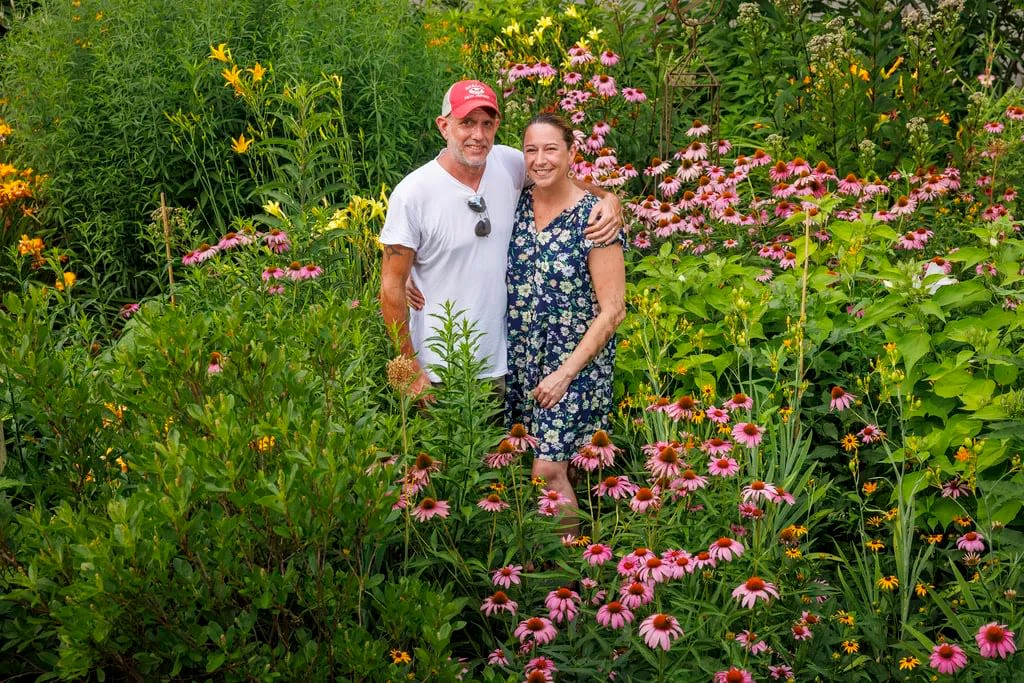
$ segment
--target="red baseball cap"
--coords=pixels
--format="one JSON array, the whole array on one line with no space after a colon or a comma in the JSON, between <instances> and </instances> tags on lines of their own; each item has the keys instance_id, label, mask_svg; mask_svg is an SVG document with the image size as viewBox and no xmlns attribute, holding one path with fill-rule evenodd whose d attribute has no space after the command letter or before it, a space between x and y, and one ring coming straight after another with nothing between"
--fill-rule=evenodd
<instances>
[{"instance_id":1,"label":"red baseball cap","mask_svg":"<svg viewBox=\"0 0 1024 683\"><path fill-rule=\"evenodd\" d=\"M443 98L441 112L441 116L453 116L460 119L465 117L473 110L480 107L491 109L496 116L500 113L495 93L488 85L476 80L463 80L452 85Z\"/></svg>"}]
</instances>

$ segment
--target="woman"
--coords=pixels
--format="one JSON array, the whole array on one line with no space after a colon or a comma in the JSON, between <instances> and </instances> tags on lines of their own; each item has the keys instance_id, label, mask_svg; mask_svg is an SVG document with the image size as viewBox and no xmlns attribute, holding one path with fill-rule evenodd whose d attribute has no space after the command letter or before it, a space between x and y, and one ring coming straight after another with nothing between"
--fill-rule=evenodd
<instances>
[{"instance_id":1,"label":"woman","mask_svg":"<svg viewBox=\"0 0 1024 683\"><path fill-rule=\"evenodd\" d=\"M612 405L612 374L614 362L614 333L624 316L625 275L621 236L604 245L591 242L584 237L588 216L598 198L573 184L570 168L576 154L572 129L556 114L540 114L529 123L524 132L523 149L530 186L523 191L518 203L509 251L507 276L509 373L505 407L508 424L520 422L541 441L535 449L533 475L544 479L547 487L564 496L572 510L578 504L567 475L569 459L588 442L596 429L606 429Z\"/></svg>"}]
</instances>

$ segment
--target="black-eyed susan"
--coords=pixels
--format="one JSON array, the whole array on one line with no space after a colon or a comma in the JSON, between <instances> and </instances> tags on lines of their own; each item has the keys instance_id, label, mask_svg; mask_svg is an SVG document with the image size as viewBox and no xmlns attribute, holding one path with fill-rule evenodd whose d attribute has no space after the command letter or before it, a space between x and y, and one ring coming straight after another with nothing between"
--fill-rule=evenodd
<instances>
[{"instance_id":1,"label":"black-eyed susan","mask_svg":"<svg viewBox=\"0 0 1024 683\"><path fill-rule=\"evenodd\" d=\"M885 544L881 541L877 539L874 539L869 541L865 544L868 549L874 552L877 552L885 548Z\"/></svg>"},{"instance_id":2,"label":"black-eyed susan","mask_svg":"<svg viewBox=\"0 0 1024 683\"><path fill-rule=\"evenodd\" d=\"M920 660L913 656L909 656L899 659L899 669L909 671L914 669L920 664Z\"/></svg>"},{"instance_id":3,"label":"black-eyed susan","mask_svg":"<svg viewBox=\"0 0 1024 683\"><path fill-rule=\"evenodd\" d=\"M897 589L899 585L899 581L897 577L893 575L887 575L879 578L876 583L881 590L892 591Z\"/></svg>"},{"instance_id":4,"label":"black-eyed susan","mask_svg":"<svg viewBox=\"0 0 1024 683\"><path fill-rule=\"evenodd\" d=\"M848 654L854 654L859 652L859 642L855 640L844 640L841 645L843 650Z\"/></svg>"}]
</instances>

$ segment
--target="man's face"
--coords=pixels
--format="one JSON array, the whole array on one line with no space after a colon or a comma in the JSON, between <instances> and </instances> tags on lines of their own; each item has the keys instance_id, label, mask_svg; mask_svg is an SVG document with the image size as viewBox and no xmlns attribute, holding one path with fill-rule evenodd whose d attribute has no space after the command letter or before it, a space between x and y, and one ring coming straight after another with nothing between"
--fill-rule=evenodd
<instances>
[{"instance_id":1,"label":"man's face","mask_svg":"<svg viewBox=\"0 0 1024 683\"><path fill-rule=\"evenodd\" d=\"M494 144L499 118L485 108L473 109L466 117L460 119L452 116L438 117L437 124L442 136L446 139L448 152L457 163L472 168L481 168L485 165L487 156Z\"/></svg>"}]
</instances>

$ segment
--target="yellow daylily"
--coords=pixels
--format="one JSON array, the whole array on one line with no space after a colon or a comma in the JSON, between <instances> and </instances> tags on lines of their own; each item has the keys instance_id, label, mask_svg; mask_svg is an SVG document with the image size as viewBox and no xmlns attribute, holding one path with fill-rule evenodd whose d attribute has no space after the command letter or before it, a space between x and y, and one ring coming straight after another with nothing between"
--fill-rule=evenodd
<instances>
[{"instance_id":1,"label":"yellow daylily","mask_svg":"<svg viewBox=\"0 0 1024 683\"><path fill-rule=\"evenodd\" d=\"M241 73L239 67L236 65L232 65L231 69L224 69L221 74L225 80L227 85L234 87L238 91L241 86Z\"/></svg>"},{"instance_id":2,"label":"yellow daylily","mask_svg":"<svg viewBox=\"0 0 1024 683\"><path fill-rule=\"evenodd\" d=\"M228 48L226 43L221 43L215 47L216 46L211 45L209 58L222 62L227 63L231 61L230 49Z\"/></svg>"},{"instance_id":3,"label":"yellow daylily","mask_svg":"<svg viewBox=\"0 0 1024 683\"><path fill-rule=\"evenodd\" d=\"M502 28L502 33L507 36L512 36L520 33L521 29L520 25L517 21L513 20L511 23Z\"/></svg>"},{"instance_id":4,"label":"yellow daylily","mask_svg":"<svg viewBox=\"0 0 1024 683\"><path fill-rule=\"evenodd\" d=\"M283 220L284 215L279 202L275 201L269 201L261 207L268 214Z\"/></svg>"},{"instance_id":5,"label":"yellow daylily","mask_svg":"<svg viewBox=\"0 0 1024 683\"><path fill-rule=\"evenodd\" d=\"M604 29L593 28L588 31L587 36L590 40L596 41L598 40Z\"/></svg>"},{"instance_id":6,"label":"yellow daylily","mask_svg":"<svg viewBox=\"0 0 1024 683\"><path fill-rule=\"evenodd\" d=\"M258 62L251 68L246 70L251 73L253 78L253 82L257 82L261 81L267 70Z\"/></svg>"},{"instance_id":7,"label":"yellow daylily","mask_svg":"<svg viewBox=\"0 0 1024 683\"><path fill-rule=\"evenodd\" d=\"M894 63L888 70L884 70L882 73L883 78L887 79L891 77L894 73L904 61L904 56L899 56Z\"/></svg>"},{"instance_id":8,"label":"yellow daylily","mask_svg":"<svg viewBox=\"0 0 1024 683\"><path fill-rule=\"evenodd\" d=\"M232 150L239 154L245 154L252 143L253 139L244 137L246 136L242 132L237 139L231 137L232 143Z\"/></svg>"},{"instance_id":9,"label":"yellow daylily","mask_svg":"<svg viewBox=\"0 0 1024 683\"><path fill-rule=\"evenodd\" d=\"M537 22L536 29L542 31L553 26L553 17L546 15L539 18Z\"/></svg>"},{"instance_id":10,"label":"yellow daylily","mask_svg":"<svg viewBox=\"0 0 1024 683\"><path fill-rule=\"evenodd\" d=\"M571 4L565 10L564 14L567 18L571 18L575 19L580 17L577 8L575 4Z\"/></svg>"},{"instance_id":11,"label":"yellow daylily","mask_svg":"<svg viewBox=\"0 0 1024 683\"><path fill-rule=\"evenodd\" d=\"M61 278L58 278L55 282L55 288L59 291L65 291L65 289L70 289L75 283L78 277L72 272L64 272Z\"/></svg>"}]
</instances>

